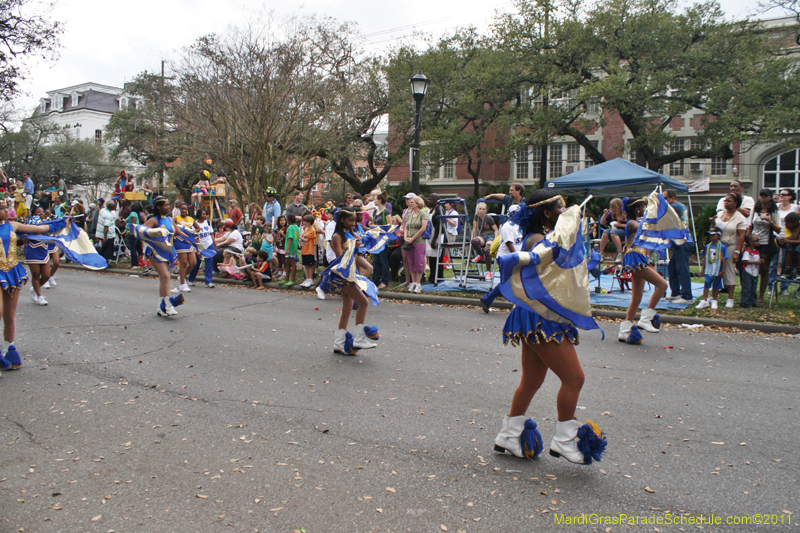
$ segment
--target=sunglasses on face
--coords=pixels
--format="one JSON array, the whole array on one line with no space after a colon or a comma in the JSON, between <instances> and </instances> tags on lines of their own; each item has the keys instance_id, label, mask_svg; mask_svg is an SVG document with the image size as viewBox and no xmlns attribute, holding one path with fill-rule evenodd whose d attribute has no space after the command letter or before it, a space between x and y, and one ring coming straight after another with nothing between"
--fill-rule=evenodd
<instances>
[{"instance_id":1,"label":"sunglasses on face","mask_svg":"<svg viewBox=\"0 0 800 533\"><path fill-rule=\"evenodd\" d=\"M791 196L791 194L787 193L780 193L779 196Z\"/></svg>"}]
</instances>

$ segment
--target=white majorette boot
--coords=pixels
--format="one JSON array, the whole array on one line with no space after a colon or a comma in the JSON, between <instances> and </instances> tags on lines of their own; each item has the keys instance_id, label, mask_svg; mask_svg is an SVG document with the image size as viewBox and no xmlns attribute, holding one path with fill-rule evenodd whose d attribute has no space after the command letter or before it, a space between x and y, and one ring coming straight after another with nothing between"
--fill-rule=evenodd
<instances>
[{"instance_id":1,"label":"white majorette boot","mask_svg":"<svg viewBox=\"0 0 800 533\"><path fill-rule=\"evenodd\" d=\"M355 355L357 350L353 346L353 336L345 329L338 329L335 334L335 338L333 348L334 353L345 355Z\"/></svg>"},{"instance_id":2,"label":"white majorette boot","mask_svg":"<svg viewBox=\"0 0 800 533\"><path fill-rule=\"evenodd\" d=\"M170 316L174 316L178 314L173 305L170 297L163 297L158 307L158 315L165 317Z\"/></svg>"},{"instance_id":3,"label":"white majorette boot","mask_svg":"<svg viewBox=\"0 0 800 533\"><path fill-rule=\"evenodd\" d=\"M369 349L377 347L377 344L370 339L369 338L366 333L364 324L357 324L354 331L353 338L353 347L357 349Z\"/></svg>"},{"instance_id":4,"label":"white majorette boot","mask_svg":"<svg viewBox=\"0 0 800 533\"><path fill-rule=\"evenodd\" d=\"M494 448L495 452L504 453L507 451L520 458L524 458L520 438L524 429L526 418L524 415L511 417L507 415L504 415L501 428L494 441L495 445Z\"/></svg>"},{"instance_id":5,"label":"white majorette boot","mask_svg":"<svg viewBox=\"0 0 800 533\"><path fill-rule=\"evenodd\" d=\"M648 332L653 333L659 332L660 324L660 316L657 314L655 309L647 308L641 312L641 316L637 324L638 327Z\"/></svg>"},{"instance_id":6,"label":"white majorette boot","mask_svg":"<svg viewBox=\"0 0 800 533\"><path fill-rule=\"evenodd\" d=\"M626 321L621 322L618 337L619 342L625 342L631 344L641 344L643 339L641 334L638 330L638 327L631 321Z\"/></svg>"},{"instance_id":7,"label":"white majorette boot","mask_svg":"<svg viewBox=\"0 0 800 533\"><path fill-rule=\"evenodd\" d=\"M607 444L606 436L591 420L583 424L575 419L556 423L556 430L550 444L550 455L556 457L563 457L574 464L590 464L594 461L600 461Z\"/></svg>"}]
</instances>

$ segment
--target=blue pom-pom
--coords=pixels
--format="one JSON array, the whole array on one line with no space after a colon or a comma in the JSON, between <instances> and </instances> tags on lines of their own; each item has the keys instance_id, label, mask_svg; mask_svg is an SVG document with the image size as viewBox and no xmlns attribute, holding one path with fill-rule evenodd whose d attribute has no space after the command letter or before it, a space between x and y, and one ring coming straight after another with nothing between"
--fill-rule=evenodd
<instances>
[{"instance_id":1,"label":"blue pom-pom","mask_svg":"<svg viewBox=\"0 0 800 533\"><path fill-rule=\"evenodd\" d=\"M379 331L377 326L366 326L365 324L364 329L365 333L367 337L371 339L376 341L379 340Z\"/></svg>"},{"instance_id":2,"label":"blue pom-pom","mask_svg":"<svg viewBox=\"0 0 800 533\"><path fill-rule=\"evenodd\" d=\"M660 315L656 313L651 321L652 326L657 329L660 329L661 322Z\"/></svg>"},{"instance_id":3,"label":"blue pom-pom","mask_svg":"<svg viewBox=\"0 0 800 533\"><path fill-rule=\"evenodd\" d=\"M353 336L349 331L346 333L343 351L345 355L355 355L358 349L353 346Z\"/></svg>"},{"instance_id":4,"label":"blue pom-pom","mask_svg":"<svg viewBox=\"0 0 800 533\"><path fill-rule=\"evenodd\" d=\"M352 308L353 310L357 310L358 308L358 303L354 302Z\"/></svg>"},{"instance_id":5,"label":"blue pom-pom","mask_svg":"<svg viewBox=\"0 0 800 533\"><path fill-rule=\"evenodd\" d=\"M10 369L16 369L22 367L22 363L21 358L18 352L13 344L9 346L5 355L5 359L10 363Z\"/></svg>"},{"instance_id":6,"label":"blue pom-pom","mask_svg":"<svg viewBox=\"0 0 800 533\"><path fill-rule=\"evenodd\" d=\"M170 301L173 306L173 307L177 307L185 303L185 299L183 294L181 293L176 296L170 297Z\"/></svg>"},{"instance_id":7,"label":"blue pom-pom","mask_svg":"<svg viewBox=\"0 0 800 533\"><path fill-rule=\"evenodd\" d=\"M577 434L577 446L584 458L584 463L588 465L595 461L599 462L607 447L607 440L606 436L597 425L590 421L586 423L579 428Z\"/></svg>"},{"instance_id":8,"label":"blue pom-pom","mask_svg":"<svg viewBox=\"0 0 800 533\"><path fill-rule=\"evenodd\" d=\"M641 344L643 341L643 337L639 330L638 326L633 325L629 334L626 342L629 344Z\"/></svg>"},{"instance_id":9,"label":"blue pom-pom","mask_svg":"<svg viewBox=\"0 0 800 533\"><path fill-rule=\"evenodd\" d=\"M3 357L4 356L0 355L0 370L9 370L11 366L10 362Z\"/></svg>"},{"instance_id":10,"label":"blue pom-pom","mask_svg":"<svg viewBox=\"0 0 800 533\"><path fill-rule=\"evenodd\" d=\"M521 447L525 458L529 460L536 459L543 450L543 442L542 437L537 428L537 424L530 418L525 421L525 426L520 438Z\"/></svg>"}]
</instances>

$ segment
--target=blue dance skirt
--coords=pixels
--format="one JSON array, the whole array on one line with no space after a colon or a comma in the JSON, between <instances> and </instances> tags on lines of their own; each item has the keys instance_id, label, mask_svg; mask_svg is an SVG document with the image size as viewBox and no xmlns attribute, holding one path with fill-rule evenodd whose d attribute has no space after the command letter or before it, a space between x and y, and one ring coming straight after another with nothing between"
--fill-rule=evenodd
<instances>
[{"instance_id":1,"label":"blue dance skirt","mask_svg":"<svg viewBox=\"0 0 800 533\"><path fill-rule=\"evenodd\" d=\"M26 244L24 248L25 264L44 264L49 262L49 257L48 248L44 243L40 246L31 246L30 244Z\"/></svg>"},{"instance_id":2,"label":"blue dance skirt","mask_svg":"<svg viewBox=\"0 0 800 533\"><path fill-rule=\"evenodd\" d=\"M503 344L510 343L515 346L525 339L534 344L552 341L560 343L566 339L576 346L579 342L579 334L576 326L554 322L543 318L537 313L520 307L516 305L509 315L503 327Z\"/></svg>"},{"instance_id":3,"label":"blue dance skirt","mask_svg":"<svg viewBox=\"0 0 800 533\"><path fill-rule=\"evenodd\" d=\"M624 273L630 273L650 266L648 259L645 255L636 251L628 251L623 257L622 263Z\"/></svg>"},{"instance_id":4,"label":"blue dance skirt","mask_svg":"<svg viewBox=\"0 0 800 533\"><path fill-rule=\"evenodd\" d=\"M173 240L173 245L176 253L182 253L195 252L196 250L195 246L191 243L179 237L175 237Z\"/></svg>"},{"instance_id":5,"label":"blue dance skirt","mask_svg":"<svg viewBox=\"0 0 800 533\"><path fill-rule=\"evenodd\" d=\"M9 293L13 293L13 290L20 289L28 280L27 272L23 266L18 263L7 272L0 270L0 287L5 291Z\"/></svg>"}]
</instances>

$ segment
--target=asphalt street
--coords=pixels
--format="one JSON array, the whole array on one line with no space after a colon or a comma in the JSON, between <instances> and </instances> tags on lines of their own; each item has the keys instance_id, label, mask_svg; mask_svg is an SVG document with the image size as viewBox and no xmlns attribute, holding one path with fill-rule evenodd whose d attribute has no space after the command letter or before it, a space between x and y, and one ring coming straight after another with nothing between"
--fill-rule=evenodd
<instances>
[{"instance_id":1,"label":"asphalt street","mask_svg":"<svg viewBox=\"0 0 800 533\"><path fill-rule=\"evenodd\" d=\"M581 467L544 454L535 462L494 454L492 444L519 378L519 349L501 345L500 332L506 313L387 301L369 311L368 322L380 326L379 347L352 358L334 355L331 348L341 301L318 301L313 295L222 286L192 290L176 319L156 317L157 280L61 270L57 287L46 292L50 306L33 306L25 288L19 304L17 342L25 367L0 376L0 532L145 531L377 532L670 531L798 531L798 468L797 454L800 339L747 332L691 331L668 326L636 347L616 342L616 325L605 321L606 340L599 331L583 332L578 352L587 373L577 418L594 420L608 434L609 448L601 463ZM527 413L539 423L546 446L553 434L558 379L550 375ZM685 522L681 525L614 523L620 516ZM689 518L719 516L723 524L697 526ZM592 524L566 525L585 512ZM750 525L725 524L736 517L749 517Z\"/></svg>"}]
</instances>

